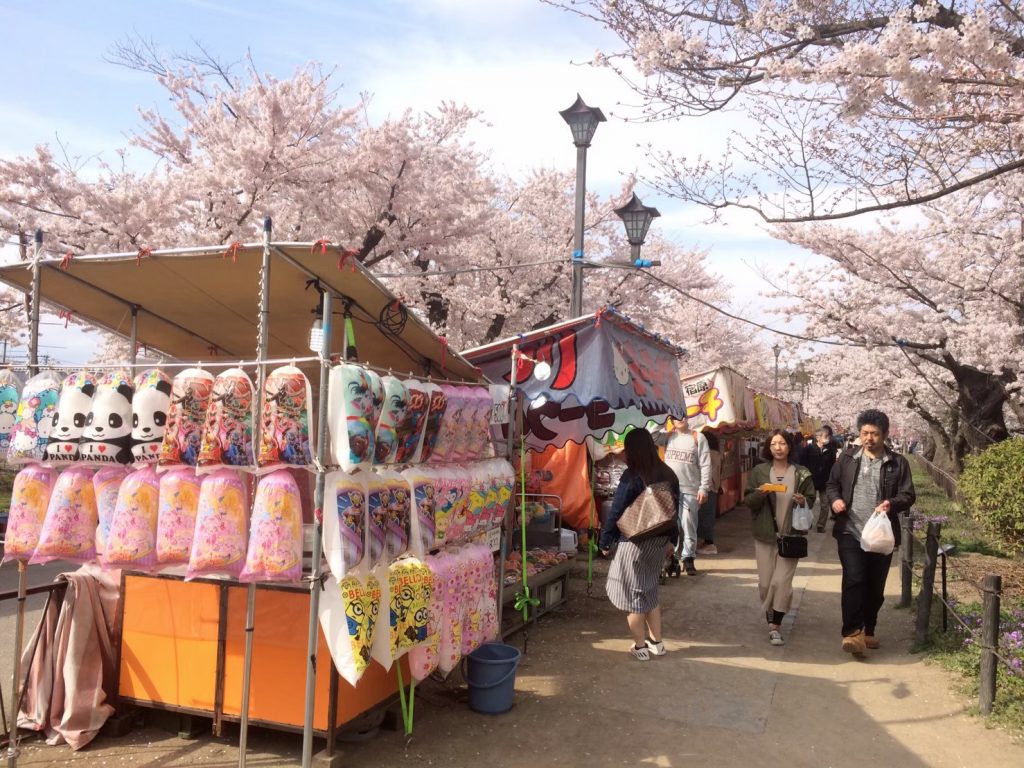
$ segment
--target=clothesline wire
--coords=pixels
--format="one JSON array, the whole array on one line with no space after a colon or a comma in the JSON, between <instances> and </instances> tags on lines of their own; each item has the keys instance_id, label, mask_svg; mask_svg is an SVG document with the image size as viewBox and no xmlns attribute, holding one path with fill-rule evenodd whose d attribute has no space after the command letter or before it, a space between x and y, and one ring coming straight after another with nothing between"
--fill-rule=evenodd
<instances>
[{"instance_id":1,"label":"clothesline wire","mask_svg":"<svg viewBox=\"0 0 1024 768\"><path fill-rule=\"evenodd\" d=\"M483 271L490 272L502 270L506 270L566 263L564 259L554 259L535 262L504 265L496 265L448 270L436 270L407 273L374 273L375 278L414 278L440 276L447 276L480 272Z\"/></svg>"}]
</instances>

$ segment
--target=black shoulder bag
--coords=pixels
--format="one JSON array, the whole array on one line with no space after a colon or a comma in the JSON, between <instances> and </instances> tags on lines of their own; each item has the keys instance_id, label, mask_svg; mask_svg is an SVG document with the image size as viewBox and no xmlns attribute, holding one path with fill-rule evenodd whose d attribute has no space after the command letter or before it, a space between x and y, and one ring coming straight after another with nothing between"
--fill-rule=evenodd
<instances>
[{"instance_id":1,"label":"black shoulder bag","mask_svg":"<svg viewBox=\"0 0 1024 768\"><path fill-rule=\"evenodd\" d=\"M799 559L804 558L808 556L808 543L805 536L792 534L783 535L779 531L774 509L769 510L771 514L772 521L776 531L778 552L779 556L784 558Z\"/></svg>"}]
</instances>

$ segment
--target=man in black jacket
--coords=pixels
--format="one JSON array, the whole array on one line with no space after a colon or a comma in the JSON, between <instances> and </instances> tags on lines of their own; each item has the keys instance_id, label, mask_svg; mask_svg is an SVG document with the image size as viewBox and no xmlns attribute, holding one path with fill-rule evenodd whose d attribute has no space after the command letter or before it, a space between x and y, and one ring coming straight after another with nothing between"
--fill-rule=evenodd
<instances>
[{"instance_id":1,"label":"man in black jacket","mask_svg":"<svg viewBox=\"0 0 1024 768\"><path fill-rule=\"evenodd\" d=\"M818 510L816 528L818 532L824 532L826 524L830 514L830 509L825 492L826 487L832 468L836 461L839 449L833 439L832 429L828 425L824 425L816 432L814 441L807 449L805 466L811 471L818 499Z\"/></svg>"},{"instance_id":2,"label":"man in black jacket","mask_svg":"<svg viewBox=\"0 0 1024 768\"><path fill-rule=\"evenodd\" d=\"M916 497L909 465L901 455L887 451L884 442L889 430L889 420L885 413L870 408L857 417L860 445L846 449L838 458L832 469L826 488L829 505L836 518L833 530L842 567L842 649L856 656L864 656L865 648L874 649L880 647L875 632L879 611L884 601L884 589L893 554L866 553L860 547L861 533L866 523L874 514L886 514L893 530L896 546L900 544L900 527L897 515L910 509Z\"/></svg>"}]
</instances>

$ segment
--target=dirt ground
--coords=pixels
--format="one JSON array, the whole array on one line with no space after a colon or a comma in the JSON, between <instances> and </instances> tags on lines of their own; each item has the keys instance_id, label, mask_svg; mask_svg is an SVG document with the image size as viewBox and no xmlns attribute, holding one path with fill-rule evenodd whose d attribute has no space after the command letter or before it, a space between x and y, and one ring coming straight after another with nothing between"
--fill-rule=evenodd
<instances>
[{"instance_id":1,"label":"dirt ground","mask_svg":"<svg viewBox=\"0 0 1024 768\"><path fill-rule=\"evenodd\" d=\"M415 732L408 740L400 731L371 729L360 741L339 744L341 765L368 768L398 765L524 767L691 766L817 768L898 765L902 768L1002 768L1024 764L1024 746L968 714L973 703L953 693L947 672L911 653L913 615L893 607L900 588L897 566L891 572L879 632L883 646L861 662L841 653L839 625L839 568L831 536L813 535L810 555L796 570L794 604L783 625L786 646L770 647L760 607L746 515L734 511L720 520L717 541L722 554L697 560L698 576L671 580L662 590L668 656L641 663L629 656L624 618L605 600L603 586L607 563L599 563L593 593L587 596L584 562L574 571L568 604L508 641L527 650L517 674L515 706L506 715L484 716L467 709L465 689L456 676L444 682L428 681L417 690ZM188 741L149 725L118 739L103 737L79 753L29 740L16 764L20 766L237 766L237 728L218 741L206 734ZM250 733L248 766L298 766L301 737L255 729Z\"/></svg>"}]
</instances>

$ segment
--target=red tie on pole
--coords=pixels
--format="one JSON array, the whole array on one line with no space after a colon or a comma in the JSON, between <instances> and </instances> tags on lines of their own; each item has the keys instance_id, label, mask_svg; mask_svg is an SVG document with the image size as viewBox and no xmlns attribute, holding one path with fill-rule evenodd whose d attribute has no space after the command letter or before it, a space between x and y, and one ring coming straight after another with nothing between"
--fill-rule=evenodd
<instances>
[{"instance_id":1,"label":"red tie on pole","mask_svg":"<svg viewBox=\"0 0 1024 768\"><path fill-rule=\"evenodd\" d=\"M325 238L321 238L312 244L311 249L311 253L315 253L319 246L321 254L327 254L327 247L333 243L329 239Z\"/></svg>"},{"instance_id":2,"label":"red tie on pole","mask_svg":"<svg viewBox=\"0 0 1024 768\"><path fill-rule=\"evenodd\" d=\"M136 260L137 266L141 266L141 259L149 257L152 255L152 249L147 247L138 249Z\"/></svg>"},{"instance_id":3,"label":"red tie on pole","mask_svg":"<svg viewBox=\"0 0 1024 768\"><path fill-rule=\"evenodd\" d=\"M229 245L222 258L226 258L230 257L233 263L237 263L237 257L238 253L243 246L243 243L235 241Z\"/></svg>"},{"instance_id":4,"label":"red tie on pole","mask_svg":"<svg viewBox=\"0 0 1024 768\"><path fill-rule=\"evenodd\" d=\"M69 251L63 255L60 265L60 269L65 270L70 270L71 262L73 258L73 253Z\"/></svg>"},{"instance_id":5,"label":"red tie on pole","mask_svg":"<svg viewBox=\"0 0 1024 768\"><path fill-rule=\"evenodd\" d=\"M64 320L64 327L68 328L69 323L72 318L73 313L69 310L61 310L58 314L58 318Z\"/></svg>"},{"instance_id":6,"label":"red tie on pole","mask_svg":"<svg viewBox=\"0 0 1024 768\"><path fill-rule=\"evenodd\" d=\"M349 258L353 258L353 261L359 254L359 250L348 248L342 251L338 264L338 270L341 271ZM353 272L357 271L354 263L350 264L350 270Z\"/></svg>"}]
</instances>

